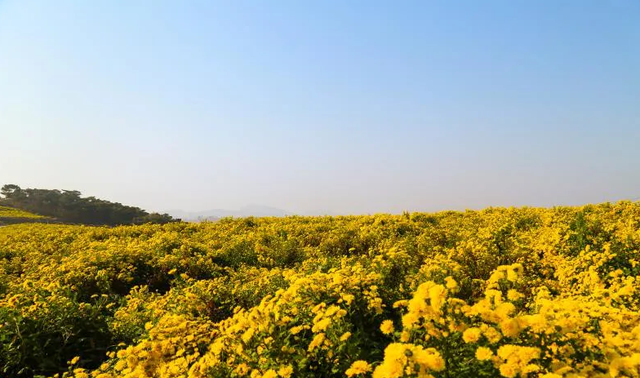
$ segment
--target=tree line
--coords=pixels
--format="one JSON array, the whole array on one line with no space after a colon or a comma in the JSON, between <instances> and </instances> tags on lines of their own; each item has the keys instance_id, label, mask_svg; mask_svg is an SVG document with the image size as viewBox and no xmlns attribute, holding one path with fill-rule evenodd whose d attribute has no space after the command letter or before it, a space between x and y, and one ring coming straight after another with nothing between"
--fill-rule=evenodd
<instances>
[{"instance_id":1,"label":"tree line","mask_svg":"<svg viewBox=\"0 0 640 378\"><path fill-rule=\"evenodd\" d=\"M82 197L81 192L76 190L65 190L28 188L24 189L14 184L6 184L0 190L0 205L10 206L19 209L41 215L54 218L61 222L66 223L97 225L106 225L110 226L135 224L156 223L162 224L172 222L181 221L166 214L150 213L140 208L100 199L93 197Z\"/></svg>"}]
</instances>

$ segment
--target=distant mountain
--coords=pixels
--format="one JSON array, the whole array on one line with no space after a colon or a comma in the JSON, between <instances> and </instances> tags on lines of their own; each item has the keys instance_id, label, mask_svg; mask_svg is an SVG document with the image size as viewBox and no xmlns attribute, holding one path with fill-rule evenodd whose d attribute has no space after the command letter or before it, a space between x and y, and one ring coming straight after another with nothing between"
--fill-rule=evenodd
<instances>
[{"instance_id":1,"label":"distant mountain","mask_svg":"<svg viewBox=\"0 0 640 378\"><path fill-rule=\"evenodd\" d=\"M301 215L308 216L334 216L345 215L340 213L331 211L322 210L318 209L313 209L315 210L309 210L302 213L301 214Z\"/></svg>"},{"instance_id":2,"label":"distant mountain","mask_svg":"<svg viewBox=\"0 0 640 378\"><path fill-rule=\"evenodd\" d=\"M250 205L242 208L239 211L240 214L247 214L247 216L280 216L293 215L293 213L289 211L277 208L261 205Z\"/></svg>"},{"instance_id":3,"label":"distant mountain","mask_svg":"<svg viewBox=\"0 0 640 378\"><path fill-rule=\"evenodd\" d=\"M204 211L192 212L188 212L181 210L169 210L165 212L171 215L186 221L193 221L214 220L226 217L248 217L252 216L259 217L268 217L270 216L281 217L295 214L293 213L282 209L261 205L248 205L237 210L217 209L213 209Z\"/></svg>"}]
</instances>

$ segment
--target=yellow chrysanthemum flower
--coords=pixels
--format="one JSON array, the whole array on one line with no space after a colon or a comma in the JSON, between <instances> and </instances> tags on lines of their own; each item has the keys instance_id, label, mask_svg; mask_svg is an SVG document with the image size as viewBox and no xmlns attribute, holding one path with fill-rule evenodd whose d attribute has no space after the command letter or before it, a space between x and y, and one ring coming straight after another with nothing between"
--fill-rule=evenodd
<instances>
[{"instance_id":1,"label":"yellow chrysanthemum flower","mask_svg":"<svg viewBox=\"0 0 640 378\"><path fill-rule=\"evenodd\" d=\"M371 371L371 367L368 362L362 360L358 360L358 361L353 362L349 369L347 369L345 373L348 377L352 377L353 376L367 373Z\"/></svg>"},{"instance_id":2,"label":"yellow chrysanthemum flower","mask_svg":"<svg viewBox=\"0 0 640 378\"><path fill-rule=\"evenodd\" d=\"M394 332L394 325L392 321L390 320L384 320L381 325L379 329L383 332L381 333L388 335Z\"/></svg>"}]
</instances>

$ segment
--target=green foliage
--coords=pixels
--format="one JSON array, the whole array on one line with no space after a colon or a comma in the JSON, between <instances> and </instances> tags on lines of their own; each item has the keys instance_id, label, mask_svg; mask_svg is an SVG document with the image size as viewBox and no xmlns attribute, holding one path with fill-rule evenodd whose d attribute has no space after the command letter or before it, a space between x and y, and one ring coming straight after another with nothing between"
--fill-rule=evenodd
<instances>
[{"instance_id":1,"label":"green foliage","mask_svg":"<svg viewBox=\"0 0 640 378\"><path fill-rule=\"evenodd\" d=\"M72 190L23 189L13 184L3 185L0 193L5 198L0 198L0 204L12 206L17 211L22 210L40 215L27 216L24 218L36 218L44 216L55 218L61 222L68 223L96 225L119 225L152 223L163 224L177 221L167 214L149 213L137 207L128 206L91 197L81 197L81 192ZM0 208L0 219L2 216L2 208ZM14 214L14 218L18 216Z\"/></svg>"}]
</instances>

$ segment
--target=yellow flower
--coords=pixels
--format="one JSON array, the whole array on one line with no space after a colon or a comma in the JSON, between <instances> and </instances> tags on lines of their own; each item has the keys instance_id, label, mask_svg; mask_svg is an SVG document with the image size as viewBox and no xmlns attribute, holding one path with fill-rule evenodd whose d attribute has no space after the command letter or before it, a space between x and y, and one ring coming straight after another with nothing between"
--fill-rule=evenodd
<instances>
[{"instance_id":1,"label":"yellow flower","mask_svg":"<svg viewBox=\"0 0 640 378\"><path fill-rule=\"evenodd\" d=\"M380 331L381 330L383 334L388 335L394 332L394 326L392 321L390 320L386 320L384 321L383 321L380 327Z\"/></svg>"},{"instance_id":2,"label":"yellow flower","mask_svg":"<svg viewBox=\"0 0 640 378\"><path fill-rule=\"evenodd\" d=\"M351 332L346 332L342 335L341 336L339 340L341 341L344 341L348 340L351 336L352 335Z\"/></svg>"},{"instance_id":3,"label":"yellow flower","mask_svg":"<svg viewBox=\"0 0 640 378\"><path fill-rule=\"evenodd\" d=\"M308 351L310 352L312 351L319 346L320 346L325 339L325 335L324 333L320 333L316 335L311 342L308 347Z\"/></svg>"},{"instance_id":4,"label":"yellow flower","mask_svg":"<svg viewBox=\"0 0 640 378\"><path fill-rule=\"evenodd\" d=\"M302 326L295 326L291 328L290 331L291 334L295 335L302 331L305 328Z\"/></svg>"},{"instance_id":5,"label":"yellow flower","mask_svg":"<svg viewBox=\"0 0 640 378\"><path fill-rule=\"evenodd\" d=\"M394 302L392 307L394 308L405 307L408 305L409 301L405 300L401 300Z\"/></svg>"},{"instance_id":6,"label":"yellow flower","mask_svg":"<svg viewBox=\"0 0 640 378\"><path fill-rule=\"evenodd\" d=\"M116 371L120 371L125 369L127 365L126 360L120 360L115 364L114 368Z\"/></svg>"},{"instance_id":7,"label":"yellow flower","mask_svg":"<svg viewBox=\"0 0 640 378\"><path fill-rule=\"evenodd\" d=\"M262 378L276 378L277 376L276 370L270 369L262 375Z\"/></svg>"},{"instance_id":8,"label":"yellow flower","mask_svg":"<svg viewBox=\"0 0 640 378\"><path fill-rule=\"evenodd\" d=\"M286 378L292 377L291 376L293 372L293 367L290 365L289 365L281 367L278 371L278 375L281 377Z\"/></svg>"},{"instance_id":9,"label":"yellow flower","mask_svg":"<svg viewBox=\"0 0 640 378\"><path fill-rule=\"evenodd\" d=\"M358 360L358 361L353 362L349 369L346 370L345 374L349 377L351 377L355 375L358 375L367 373L371 371L371 367L368 362L362 360Z\"/></svg>"},{"instance_id":10,"label":"yellow flower","mask_svg":"<svg viewBox=\"0 0 640 378\"><path fill-rule=\"evenodd\" d=\"M503 364L501 364L499 368L500 373L503 377L510 378L514 378L518 373L516 368L514 365L507 363Z\"/></svg>"},{"instance_id":11,"label":"yellow flower","mask_svg":"<svg viewBox=\"0 0 640 378\"><path fill-rule=\"evenodd\" d=\"M516 301L521 299L525 296L517 291L518 290L511 289L509 291L508 289L507 298L511 301Z\"/></svg>"},{"instance_id":12,"label":"yellow flower","mask_svg":"<svg viewBox=\"0 0 640 378\"><path fill-rule=\"evenodd\" d=\"M355 298L355 296L351 294L342 294L341 297L347 305L351 305L351 304Z\"/></svg>"},{"instance_id":13,"label":"yellow flower","mask_svg":"<svg viewBox=\"0 0 640 378\"><path fill-rule=\"evenodd\" d=\"M411 349L412 357L417 363L426 368L430 370L439 371L444 370L445 363L444 360L438 352L433 348L423 349L420 345Z\"/></svg>"},{"instance_id":14,"label":"yellow flower","mask_svg":"<svg viewBox=\"0 0 640 378\"><path fill-rule=\"evenodd\" d=\"M249 372L250 368L246 363L242 363L238 365L237 365L235 369L235 372L241 376L243 376L247 374Z\"/></svg>"},{"instance_id":15,"label":"yellow flower","mask_svg":"<svg viewBox=\"0 0 640 378\"><path fill-rule=\"evenodd\" d=\"M245 331L241 338L246 343L248 343L254 335L255 331L253 328L250 328L246 331Z\"/></svg>"},{"instance_id":16,"label":"yellow flower","mask_svg":"<svg viewBox=\"0 0 640 378\"><path fill-rule=\"evenodd\" d=\"M502 339L502 335L499 331L492 327L487 326L486 328L482 327L482 331L484 335L491 344L494 344L498 342Z\"/></svg>"},{"instance_id":17,"label":"yellow flower","mask_svg":"<svg viewBox=\"0 0 640 378\"><path fill-rule=\"evenodd\" d=\"M74 369L73 372L76 378L89 378L89 376L86 371L85 369L80 368L78 369Z\"/></svg>"},{"instance_id":18,"label":"yellow flower","mask_svg":"<svg viewBox=\"0 0 640 378\"><path fill-rule=\"evenodd\" d=\"M451 277L449 276L445 278L445 285L447 289L452 290L457 288L458 286L457 282Z\"/></svg>"},{"instance_id":19,"label":"yellow flower","mask_svg":"<svg viewBox=\"0 0 640 378\"><path fill-rule=\"evenodd\" d=\"M464 331L463 336L462 335L463 339L466 343L473 343L477 342L480 338L482 334L480 329L475 327L471 327Z\"/></svg>"},{"instance_id":20,"label":"yellow flower","mask_svg":"<svg viewBox=\"0 0 640 378\"><path fill-rule=\"evenodd\" d=\"M432 308L436 311L439 311L444 302L447 295L446 289L441 285L435 285L429 289L429 296Z\"/></svg>"},{"instance_id":21,"label":"yellow flower","mask_svg":"<svg viewBox=\"0 0 640 378\"><path fill-rule=\"evenodd\" d=\"M479 347L476 351L475 355L478 360L483 361L489 360L493 357L493 353L489 348L483 347Z\"/></svg>"},{"instance_id":22,"label":"yellow flower","mask_svg":"<svg viewBox=\"0 0 640 378\"><path fill-rule=\"evenodd\" d=\"M319 331L325 331L331 323L331 319L329 318L324 318L315 324L312 328L312 332L316 333Z\"/></svg>"},{"instance_id":23,"label":"yellow flower","mask_svg":"<svg viewBox=\"0 0 640 378\"><path fill-rule=\"evenodd\" d=\"M506 319L500 323L500 328L504 336L511 337L517 337L520 332L522 329L517 319Z\"/></svg>"}]
</instances>

